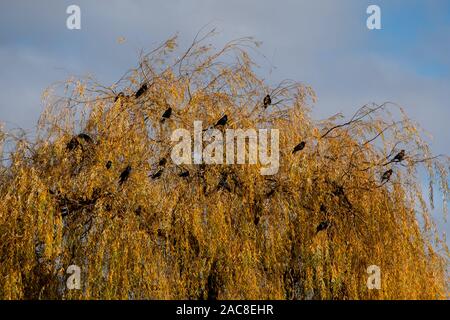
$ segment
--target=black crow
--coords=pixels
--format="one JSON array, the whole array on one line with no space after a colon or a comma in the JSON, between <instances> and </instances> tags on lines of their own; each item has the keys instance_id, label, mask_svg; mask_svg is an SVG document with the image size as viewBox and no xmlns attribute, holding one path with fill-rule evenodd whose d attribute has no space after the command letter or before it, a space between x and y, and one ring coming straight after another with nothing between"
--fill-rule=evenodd
<instances>
[{"instance_id":1,"label":"black crow","mask_svg":"<svg viewBox=\"0 0 450 320\"><path fill-rule=\"evenodd\" d=\"M139 98L141 96L147 91L148 87L146 83L144 83L138 90L135 94L135 98Z\"/></svg>"},{"instance_id":2,"label":"black crow","mask_svg":"<svg viewBox=\"0 0 450 320\"><path fill-rule=\"evenodd\" d=\"M151 176L152 179L156 179L160 177L161 177L162 173L163 173L163 169L161 169L159 170Z\"/></svg>"},{"instance_id":3,"label":"black crow","mask_svg":"<svg viewBox=\"0 0 450 320\"><path fill-rule=\"evenodd\" d=\"M189 177L190 174L189 171L186 170L186 171L181 172L179 175L179 177L185 178Z\"/></svg>"},{"instance_id":4,"label":"black crow","mask_svg":"<svg viewBox=\"0 0 450 320\"><path fill-rule=\"evenodd\" d=\"M263 107L266 108L272 103L270 95L268 95L270 94L266 95L263 101Z\"/></svg>"},{"instance_id":5,"label":"black crow","mask_svg":"<svg viewBox=\"0 0 450 320\"><path fill-rule=\"evenodd\" d=\"M387 182L389 181L393 173L393 171L394 170L391 169L387 170L387 171L383 173L381 181L382 182L386 181Z\"/></svg>"},{"instance_id":6,"label":"black crow","mask_svg":"<svg viewBox=\"0 0 450 320\"><path fill-rule=\"evenodd\" d=\"M324 221L322 222L317 226L316 230L316 234L320 232L321 231L325 230L330 227L331 223L328 221Z\"/></svg>"},{"instance_id":7,"label":"black crow","mask_svg":"<svg viewBox=\"0 0 450 320\"><path fill-rule=\"evenodd\" d=\"M125 96L123 92L121 92L115 97L114 102L116 102L119 98L123 98Z\"/></svg>"},{"instance_id":8,"label":"black crow","mask_svg":"<svg viewBox=\"0 0 450 320\"><path fill-rule=\"evenodd\" d=\"M215 125L215 127L220 126L225 126L228 120L227 115L225 115L220 119L219 119Z\"/></svg>"},{"instance_id":9,"label":"black crow","mask_svg":"<svg viewBox=\"0 0 450 320\"><path fill-rule=\"evenodd\" d=\"M402 149L393 159L392 161L395 162L400 162L404 160L405 156L406 155L405 150Z\"/></svg>"},{"instance_id":10,"label":"black crow","mask_svg":"<svg viewBox=\"0 0 450 320\"><path fill-rule=\"evenodd\" d=\"M110 159L108 162L107 160L106 167L108 169L110 169L112 166L112 162Z\"/></svg>"},{"instance_id":11,"label":"black crow","mask_svg":"<svg viewBox=\"0 0 450 320\"><path fill-rule=\"evenodd\" d=\"M170 118L172 113L172 108L170 107L163 113L161 121L162 122L166 121L165 120Z\"/></svg>"},{"instance_id":12,"label":"black crow","mask_svg":"<svg viewBox=\"0 0 450 320\"><path fill-rule=\"evenodd\" d=\"M161 166L165 166L167 162L167 159L166 158L162 158L159 162L158 165Z\"/></svg>"},{"instance_id":13,"label":"black crow","mask_svg":"<svg viewBox=\"0 0 450 320\"><path fill-rule=\"evenodd\" d=\"M294 154L299 151L303 150L306 144L307 143L303 141L301 142L297 145L294 148L292 152L292 154Z\"/></svg>"},{"instance_id":14,"label":"black crow","mask_svg":"<svg viewBox=\"0 0 450 320\"><path fill-rule=\"evenodd\" d=\"M77 137L83 140L88 143L93 143L93 140L88 134L84 133L80 133Z\"/></svg>"},{"instance_id":15,"label":"black crow","mask_svg":"<svg viewBox=\"0 0 450 320\"><path fill-rule=\"evenodd\" d=\"M129 164L125 169L120 175L119 180L119 184L121 185L128 180L129 176L131 172L132 168Z\"/></svg>"},{"instance_id":16,"label":"black crow","mask_svg":"<svg viewBox=\"0 0 450 320\"><path fill-rule=\"evenodd\" d=\"M75 137L73 137L66 145L66 149L70 151L72 151L76 149L79 145L80 144L77 138Z\"/></svg>"}]
</instances>

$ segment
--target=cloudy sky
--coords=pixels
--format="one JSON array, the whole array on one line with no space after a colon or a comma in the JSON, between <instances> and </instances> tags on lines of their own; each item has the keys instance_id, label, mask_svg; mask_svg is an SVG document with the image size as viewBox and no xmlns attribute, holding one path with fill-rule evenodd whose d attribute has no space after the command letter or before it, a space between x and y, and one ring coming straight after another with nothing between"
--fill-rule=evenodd
<instances>
[{"instance_id":1,"label":"cloudy sky","mask_svg":"<svg viewBox=\"0 0 450 320\"><path fill-rule=\"evenodd\" d=\"M22 127L32 130L42 109L40 97L44 89L57 81L64 80L73 75L93 75L102 83L111 84L131 67L135 66L141 49L149 49L178 32L182 45L188 43L200 29L207 24L221 32L214 40L218 46L232 39L244 36L253 36L264 43L260 50L267 58L260 72L268 81L273 83L286 78L298 80L311 85L317 93L319 99L314 111L315 117L323 117L339 112L349 115L360 106L370 102L394 101L402 105L413 119L419 121L434 137L432 144L434 153L449 153L450 85L450 2L446 0L338 0L183 0L14 0L1 0L0 6L0 121L10 127ZM368 30L366 26L366 9L371 3L380 6L382 15L382 30ZM66 7L76 3L81 9L81 30L67 30L66 25ZM450 231L450 224L440 221L444 228ZM117 37L125 37L125 43L118 44Z\"/></svg>"}]
</instances>

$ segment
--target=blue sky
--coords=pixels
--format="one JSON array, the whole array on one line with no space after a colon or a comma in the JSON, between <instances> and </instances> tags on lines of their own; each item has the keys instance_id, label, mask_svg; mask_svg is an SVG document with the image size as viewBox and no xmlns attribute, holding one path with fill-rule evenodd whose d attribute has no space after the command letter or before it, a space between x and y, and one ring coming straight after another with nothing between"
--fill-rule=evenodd
<instances>
[{"instance_id":1,"label":"blue sky","mask_svg":"<svg viewBox=\"0 0 450 320\"><path fill-rule=\"evenodd\" d=\"M386 54L397 59L403 64L415 69L420 74L425 76L450 77L450 72L448 56L450 44L448 41L450 38L450 2L446 1L409 1L406 7L405 2L396 0L388 6L389 10L384 11L383 21L385 30L378 33L379 38L373 43L382 47ZM385 47L391 47L387 51ZM376 50L375 46L370 48Z\"/></svg>"},{"instance_id":2,"label":"blue sky","mask_svg":"<svg viewBox=\"0 0 450 320\"><path fill-rule=\"evenodd\" d=\"M403 106L409 115L433 135L432 147L436 154L449 154L450 84L450 2L446 0L316 0L312 1L290 0L220 0L129 0L38 0L0 1L0 120L10 128L18 126L32 130L42 109L40 97L44 89L57 81L64 80L73 75L94 75L100 82L111 84L136 63L140 49L149 49L178 32L182 45L190 42L199 29L207 24L216 27L222 33L214 40L218 46L232 39L244 36L253 36L264 43L260 50L267 58L259 71L264 78L273 83L286 78L294 79L311 85L317 92L319 99L313 112L315 117L325 117L341 111L348 116L360 106L370 102L394 101ZM382 30L369 31L366 27L366 8L371 4L379 5L382 13ZM66 28L66 7L72 4L80 5L82 15L82 29L74 31ZM450 231L450 224L439 219L442 230ZM117 38L123 36L127 41L119 46Z\"/></svg>"}]
</instances>

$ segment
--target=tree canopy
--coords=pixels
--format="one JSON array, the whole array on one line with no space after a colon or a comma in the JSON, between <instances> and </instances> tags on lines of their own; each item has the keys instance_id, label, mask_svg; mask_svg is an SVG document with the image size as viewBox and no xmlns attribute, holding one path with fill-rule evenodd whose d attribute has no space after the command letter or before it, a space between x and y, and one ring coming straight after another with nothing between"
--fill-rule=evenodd
<instances>
[{"instance_id":1,"label":"tree canopy","mask_svg":"<svg viewBox=\"0 0 450 320\"><path fill-rule=\"evenodd\" d=\"M17 132L0 131L0 144L5 150L0 171L0 298L7 299L432 299L448 297L448 248L438 234L430 212L436 185L444 200L444 216L447 208L449 162L447 157L433 155L418 125L410 120L396 103L368 104L358 109L350 119L338 114L323 120L312 120L311 108L316 98L312 88L291 80L272 85L257 76L251 54L259 45L251 38L235 39L219 50L209 44L211 33L196 37L191 46L180 55L175 36L140 58L139 64L112 85L101 85L92 78L70 79L62 85L63 95L51 87L44 95L45 110L41 115L35 137L31 138ZM277 175L265 176L260 173L261 164L175 165L171 159L171 133L179 127L193 131L193 120L214 125L225 113L228 117L226 128L276 128L280 130L280 167ZM74 264L81 268L81 290L67 290L65 269ZM367 269L371 264L381 267L382 289L367 289ZM421 167L428 173L429 193L422 192ZM404 158L393 160L400 150L405 150Z\"/></svg>"}]
</instances>

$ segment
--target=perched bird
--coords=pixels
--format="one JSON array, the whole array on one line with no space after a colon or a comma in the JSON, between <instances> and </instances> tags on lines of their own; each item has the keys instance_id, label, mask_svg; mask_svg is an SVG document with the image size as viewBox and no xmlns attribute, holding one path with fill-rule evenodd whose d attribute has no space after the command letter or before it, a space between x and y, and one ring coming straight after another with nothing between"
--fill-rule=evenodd
<instances>
[{"instance_id":1,"label":"perched bird","mask_svg":"<svg viewBox=\"0 0 450 320\"><path fill-rule=\"evenodd\" d=\"M118 102L116 101L120 98L123 98L125 96L123 92L119 92L121 93L117 94L114 100L114 102Z\"/></svg>"},{"instance_id":2,"label":"perched bird","mask_svg":"<svg viewBox=\"0 0 450 320\"><path fill-rule=\"evenodd\" d=\"M131 172L132 168L129 164L125 169L120 175L119 180L119 184L121 185L128 180L129 176Z\"/></svg>"},{"instance_id":3,"label":"perched bird","mask_svg":"<svg viewBox=\"0 0 450 320\"><path fill-rule=\"evenodd\" d=\"M163 169L161 169L159 170L150 177L155 180L156 179L160 177L161 177L162 173L163 173Z\"/></svg>"},{"instance_id":4,"label":"perched bird","mask_svg":"<svg viewBox=\"0 0 450 320\"><path fill-rule=\"evenodd\" d=\"M106 167L108 169L110 169L112 166L112 162L110 159L108 162L107 160Z\"/></svg>"},{"instance_id":5,"label":"perched bird","mask_svg":"<svg viewBox=\"0 0 450 320\"><path fill-rule=\"evenodd\" d=\"M161 121L162 122L166 121L165 120L170 118L172 113L172 108L170 107L163 113Z\"/></svg>"},{"instance_id":6,"label":"perched bird","mask_svg":"<svg viewBox=\"0 0 450 320\"><path fill-rule=\"evenodd\" d=\"M93 140L88 134L84 133L80 133L77 137L83 140L88 143L93 143Z\"/></svg>"},{"instance_id":7,"label":"perched bird","mask_svg":"<svg viewBox=\"0 0 450 320\"><path fill-rule=\"evenodd\" d=\"M189 171L186 170L186 171L181 172L179 175L179 177L185 178L189 177L190 174Z\"/></svg>"},{"instance_id":8,"label":"perched bird","mask_svg":"<svg viewBox=\"0 0 450 320\"><path fill-rule=\"evenodd\" d=\"M400 152L395 155L395 157L391 160L385 163L384 166L386 166L391 163L395 162L399 163L403 161L404 160L406 155L406 152L403 148Z\"/></svg>"},{"instance_id":9,"label":"perched bird","mask_svg":"<svg viewBox=\"0 0 450 320\"><path fill-rule=\"evenodd\" d=\"M292 154L294 154L299 151L303 150L306 144L307 143L303 141L301 142L297 145L294 148L292 152Z\"/></svg>"},{"instance_id":10,"label":"perched bird","mask_svg":"<svg viewBox=\"0 0 450 320\"><path fill-rule=\"evenodd\" d=\"M387 170L387 171L383 173L381 181L382 182L386 181L387 182L389 181L393 173L393 171L394 170L391 169Z\"/></svg>"},{"instance_id":11,"label":"perched bird","mask_svg":"<svg viewBox=\"0 0 450 320\"><path fill-rule=\"evenodd\" d=\"M321 231L325 230L330 227L331 223L328 221L324 221L322 222L317 226L316 230L316 234L320 232Z\"/></svg>"},{"instance_id":12,"label":"perched bird","mask_svg":"<svg viewBox=\"0 0 450 320\"><path fill-rule=\"evenodd\" d=\"M79 145L80 144L77 138L75 137L74 137L66 144L66 148L68 151L72 151L76 149Z\"/></svg>"},{"instance_id":13,"label":"perched bird","mask_svg":"<svg viewBox=\"0 0 450 320\"><path fill-rule=\"evenodd\" d=\"M405 156L406 155L405 150L402 149L393 159L392 161L395 162L400 162L404 160Z\"/></svg>"},{"instance_id":14,"label":"perched bird","mask_svg":"<svg viewBox=\"0 0 450 320\"><path fill-rule=\"evenodd\" d=\"M165 166L167 162L167 159L166 158L162 158L159 162L158 165L161 166Z\"/></svg>"},{"instance_id":15,"label":"perched bird","mask_svg":"<svg viewBox=\"0 0 450 320\"><path fill-rule=\"evenodd\" d=\"M224 115L223 117L219 119L215 125L215 127L221 126L225 126L228 120L227 115Z\"/></svg>"},{"instance_id":16,"label":"perched bird","mask_svg":"<svg viewBox=\"0 0 450 320\"><path fill-rule=\"evenodd\" d=\"M207 128L203 130L203 132L211 130L216 127L222 127L226 125L228 120L228 119L227 115L224 115L218 120L214 126L212 126L212 125Z\"/></svg>"},{"instance_id":17,"label":"perched bird","mask_svg":"<svg viewBox=\"0 0 450 320\"><path fill-rule=\"evenodd\" d=\"M263 103L263 107L266 108L272 103L271 98L269 94L267 94L264 98Z\"/></svg>"},{"instance_id":18,"label":"perched bird","mask_svg":"<svg viewBox=\"0 0 450 320\"><path fill-rule=\"evenodd\" d=\"M147 91L148 87L146 83L145 83L136 91L135 96L135 98L139 98L141 96Z\"/></svg>"}]
</instances>

